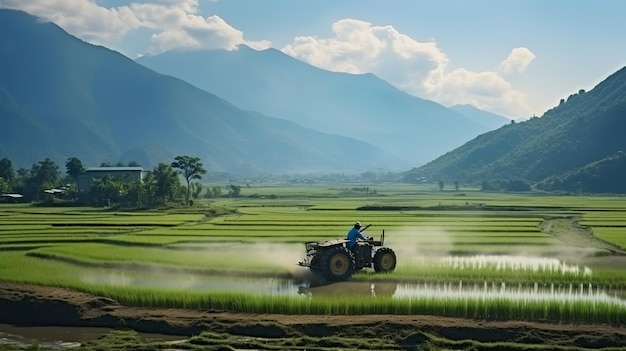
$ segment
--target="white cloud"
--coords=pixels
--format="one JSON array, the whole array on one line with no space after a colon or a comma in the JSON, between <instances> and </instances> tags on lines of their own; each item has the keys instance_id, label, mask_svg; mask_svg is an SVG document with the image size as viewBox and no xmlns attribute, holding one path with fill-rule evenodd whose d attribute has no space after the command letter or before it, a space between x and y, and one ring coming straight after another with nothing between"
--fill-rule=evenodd
<instances>
[{"instance_id":1,"label":"white cloud","mask_svg":"<svg viewBox=\"0 0 626 351\"><path fill-rule=\"evenodd\" d=\"M180 12L170 12L158 24L160 31L152 35L149 52L155 54L174 49L182 48L189 49L217 49L234 50L240 44L244 42L242 32L230 26L218 16L211 16L204 18L200 16L190 15Z\"/></svg>"},{"instance_id":2,"label":"white cloud","mask_svg":"<svg viewBox=\"0 0 626 351\"><path fill-rule=\"evenodd\" d=\"M332 27L336 37L325 39L309 36L296 37L292 43L282 48L283 52L324 69L352 73L374 72L385 69L390 70L394 65L393 60L403 60L405 66L410 65L415 69L428 70L439 70L447 64L447 58L437 47L435 43L420 43L398 32L391 26L373 26L367 22L351 19L345 19L335 22Z\"/></svg>"},{"instance_id":3,"label":"white cloud","mask_svg":"<svg viewBox=\"0 0 626 351\"><path fill-rule=\"evenodd\" d=\"M524 94L516 90L501 76L495 71L476 72L462 68L450 71L448 57L437 45L434 41L421 42L399 32L393 26L376 26L366 22L352 19L342 19L332 26L334 36L330 38L319 38L311 36L300 36L295 38L292 43L283 47L282 51L294 57L318 67L334 71L353 73L372 72L403 90L420 97L433 100L445 105L456 104L472 104L477 107L507 116L527 116L530 110ZM534 58L534 54L525 48L515 48L501 66L508 71L522 72Z\"/></svg>"},{"instance_id":4,"label":"white cloud","mask_svg":"<svg viewBox=\"0 0 626 351\"><path fill-rule=\"evenodd\" d=\"M528 66L536 57L528 48L523 47L513 48L506 60L501 63L500 68L503 73L519 73L524 71Z\"/></svg>"},{"instance_id":5,"label":"white cloud","mask_svg":"<svg viewBox=\"0 0 626 351\"><path fill-rule=\"evenodd\" d=\"M88 41L103 43L122 36L135 29L142 25L129 6L123 6L115 8L102 8L92 1L84 0L49 0L45 1L31 0L1 0L0 7L21 10L55 23L70 33Z\"/></svg>"},{"instance_id":6,"label":"white cloud","mask_svg":"<svg viewBox=\"0 0 626 351\"><path fill-rule=\"evenodd\" d=\"M431 98L445 105L460 104L471 104L478 108L505 115L506 116L529 116L530 109L526 101L526 97L521 92L517 91L502 77L498 73L489 71L479 72L475 72L462 68L444 74L439 81L435 82L427 88L428 94Z\"/></svg>"},{"instance_id":7,"label":"white cloud","mask_svg":"<svg viewBox=\"0 0 626 351\"><path fill-rule=\"evenodd\" d=\"M299 36L282 48L285 53L324 69L352 73L373 73L411 94L447 105L451 104L470 103L480 108L510 116L524 116L530 114L524 95L512 87L499 73L523 72L536 57L529 49L522 47L514 48L496 71L476 72L461 68L450 71L448 57L435 41L419 41L399 32L392 26L377 26L367 22L353 19L342 19L332 25L334 35L328 38L320 38L313 36ZM93 0L0 0L0 8L19 9L56 23L72 34L87 41L114 49L131 34L141 32L147 42L144 47L151 55L174 49L219 49L234 50L242 43L259 50L270 47L270 41L246 41L242 32L215 15L204 17L199 13L198 0L171 0L135 1L128 5L107 8L99 5Z\"/></svg>"},{"instance_id":8,"label":"white cloud","mask_svg":"<svg viewBox=\"0 0 626 351\"><path fill-rule=\"evenodd\" d=\"M56 23L71 34L90 42L113 48L131 32L142 29L150 31L148 50L152 55L173 49L220 49L233 50L240 44L247 44L254 48L261 49L269 47L270 43L266 41L246 42L241 31L235 29L218 16L204 17L198 14L198 0L159 0L140 2L133 2L128 5L108 8L98 5L92 0L0 0L0 7L21 10Z\"/></svg>"}]
</instances>

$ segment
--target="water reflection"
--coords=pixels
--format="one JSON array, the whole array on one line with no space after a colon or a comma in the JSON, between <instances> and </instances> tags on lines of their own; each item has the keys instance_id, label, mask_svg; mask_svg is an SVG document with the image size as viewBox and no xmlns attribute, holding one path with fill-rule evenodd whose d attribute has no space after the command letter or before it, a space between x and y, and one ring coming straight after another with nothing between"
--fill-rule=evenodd
<instances>
[{"instance_id":1,"label":"water reflection","mask_svg":"<svg viewBox=\"0 0 626 351\"><path fill-rule=\"evenodd\" d=\"M488 269L518 271L547 272L576 275L588 276L592 276L592 270L588 267L580 267L576 265L571 265L554 258L523 256L495 255L476 255L472 256L452 256L444 257L439 259L439 266L454 269Z\"/></svg>"},{"instance_id":2,"label":"water reflection","mask_svg":"<svg viewBox=\"0 0 626 351\"><path fill-rule=\"evenodd\" d=\"M310 279L294 279L196 274L181 274L116 270L91 270L82 278L86 282L102 285L143 287L164 289L209 292L249 293L253 294L277 296L328 297L351 297L362 296L405 298L441 298L464 299L501 299L543 301L551 300L605 302L626 306L625 291L584 284L557 285L553 284L509 284L498 282L467 283L462 281L441 283L409 283L354 281L338 282L328 284Z\"/></svg>"},{"instance_id":3,"label":"water reflection","mask_svg":"<svg viewBox=\"0 0 626 351\"><path fill-rule=\"evenodd\" d=\"M348 281L346 282L337 282L330 284L305 284L300 286L298 292L299 294L311 297L363 297L367 296L380 297L393 297L396 292L398 285L397 283L387 282L358 282Z\"/></svg>"},{"instance_id":4,"label":"water reflection","mask_svg":"<svg viewBox=\"0 0 626 351\"><path fill-rule=\"evenodd\" d=\"M531 285L498 283L475 283L469 284L461 282L438 284L425 283L417 284L399 284L394 298L426 298L449 299L478 299L489 300L502 299L518 301L548 301L589 302L603 302L619 306L626 307L626 300L623 299L624 291L594 286L590 284L571 284L563 285L547 284L541 285L536 283Z\"/></svg>"}]
</instances>

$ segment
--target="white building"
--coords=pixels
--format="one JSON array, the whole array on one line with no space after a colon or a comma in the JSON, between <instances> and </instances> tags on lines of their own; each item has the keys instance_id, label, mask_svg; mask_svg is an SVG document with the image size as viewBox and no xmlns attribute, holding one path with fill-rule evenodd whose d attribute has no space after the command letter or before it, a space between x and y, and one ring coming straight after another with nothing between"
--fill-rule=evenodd
<instances>
[{"instance_id":1,"label":"white building","mask_svg":"<svg viewBox=\"0 0 626 351\"><path fill-rule=\"evenodd\" d=\"M133 182L138 180L142 181L147 173L142 167L90 167L78 176L77 185L79 191L89 191L93 184L95 179L99 179L108 175L115 179L122 180L126 180L129 182Z\"/></svg>"}]
</instances>

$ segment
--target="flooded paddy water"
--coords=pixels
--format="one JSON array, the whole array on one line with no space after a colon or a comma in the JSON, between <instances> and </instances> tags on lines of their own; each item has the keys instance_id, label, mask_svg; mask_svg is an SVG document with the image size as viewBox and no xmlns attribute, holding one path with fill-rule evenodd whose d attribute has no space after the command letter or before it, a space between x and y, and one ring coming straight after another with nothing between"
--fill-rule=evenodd
<instances>
[{"instance_id":1,"label":"flooded paddy water","mask_svg":"<svg viewBox=\"0 0 626 351\"><path fill-rule=\"evenodd\" d=\"M296 296L304 298L314 298L318 296L348 297L353 296L363 296L407 298L501 299L542 301L557 300L569 301L608 302L626 307L626 291L605 286L596 286L583 282L594 273L591 268L571 265L554 258L519 256L475 255L477 256L448 256L440 258L422 258L411 261L411 265L428 265L449 270L466 270L485 269L510 273L523 272L573 275L581 278L581 282L568 284L532 282L512 284L494 280L474 281L470 282L461 280L434 282L422 282L418 277L410 281L395 279L393 273L383 281L367 279L367 275L356 274L352 281L325 283L317 280L312 276L307 268L293 268L278 277L247 275L243 273L230 274L223 272L214 274L187 272L160 271L156 269L145 270L129 269L88 269L80 279L84 282L102 286L137 287L179 291L240 293L277 296Z\"/></svg>"}]
</instances>

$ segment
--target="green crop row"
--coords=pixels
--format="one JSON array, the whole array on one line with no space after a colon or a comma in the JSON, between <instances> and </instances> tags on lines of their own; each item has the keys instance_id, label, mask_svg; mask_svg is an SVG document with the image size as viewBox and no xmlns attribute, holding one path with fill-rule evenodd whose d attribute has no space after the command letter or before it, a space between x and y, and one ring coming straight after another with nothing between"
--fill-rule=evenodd
<instances>
[{"instance_id":1,"label":"green crop row","mask_svg":"<svg viewBox=\"0 0 626 351\"><path fill-rule=\"evenodd\" d=\"M468 191L461 196L451 191L437 192L405 185L371 186L377 192L368 196L348 194L344 186L285 186L242 188L243 195L258 193L260 197L212 200L186 213L181 209L171 212L119 212L85 208L48 208L19 205L0 205L0 276L2 280L68 287L111 297L123 303L151 306L172 306L228 309L247 312L310 313L422 313L493 318L545 319L571 321L599 321L624 323L623 306L562 301L552 302L449 299L445 301L413 298L375 299L361 297L351 300L239 294L234 292L173 291L168 289L113 286L84 282L96 269L193 271L199 274L237 274L269 277L288 276L304 254L304 242L342 238L355 220L374 225L365 234L377 237L385 230L387 245L397 251L398 267L393 274L373 274L367 270L353 276L354 281L444 282L503 282L509 284L590 284L625 289L626 273L620 268L592 267L592 274L487 267L464 269L422 263L429 256L496 254L515 256L521 254L542 257L573 257L602 255L604 250L588 247L569 247L556 237L539 231L543 218L554 216L583 217L581 224L590 226L598 237L625 247L621 230L626 212L623 199L615 197L579 197L484 193ZM197 212L210 207L226 207L237 210L237 214L211 218Z\"/></svg>"},{"instance_id":2,"label":"green crop row","mask_svg":"<svg viewBox=\"0 0 626 351\"><path fill-rule=\"evenodd\" d=\"M586 322L622 325L626 319L626 305L612 302L601 302L589 303L582 301L557 300L541 301L503 298L489 299L457 297L378 298L372 297L333 297L305 298L297 296L279 296L240 294L226 292L207 295L202 293L182 291L166 291L155 289L103 289L95 287L84 287L84 291L118 300L124 304L151 307L167 307L228 310L240 312L253 313L365 315L366 314L419 314L497 320L511 319L568 322Z\"/></svg>"},{"instance_id":3,"label":"green crop row","mask_svg":"<svg viewBox=\"0 0 626 351\"><path fill-rule=\"evenodd\" d=\"M22 279L27 276L23 272L31 272L28 278L36 283L44 283L53 274L40 268L44 266L50 269L57 267L56 272L66 272L62 275L69 281L77 278L71 274L71 270L88 270L92 267L110 268L119 270L128 269L135 271L191 271L199 273L216 273L225 275L235 272L242 276L249 275L271 277L289 277L297 271L296 263L299 258L297 245L288 245L277 246L237 245L226 243L175 247L170 248L146 247L120 247L113 245L86 243L75 243L71 245L43 245L39 248L23 246L16 249L29 249L25 255L17 251L0 257L0 267L12 267L16 262L16 254L20 261L16 277L4 272L3 278L9 280ZM411 261L403 260L393 274L375 274L369 271L360 272L353 277L356 281L384 281L419 282L424 281L437 282L456 281L479 282L491 281L518 284L538 283L543 284L587 284L615 288L626 288L623 271L615 269L599 269L589 273L582 267L559 269L541 268L537 269L509 266L456 267L435 262Z\"/></svg>"},{"instance_id":4,"label":"green crop row","mask_svg":"<svg viewBox=\"0 0 626 351\"><path fill-rule=\"evenodd\" d=\"M622 250L626 250L626 228L608 228L602 227L600 228L594 228L594 234L599 238L603 240L614 244L621 248Z\"/></svg>"}]
</instances>

